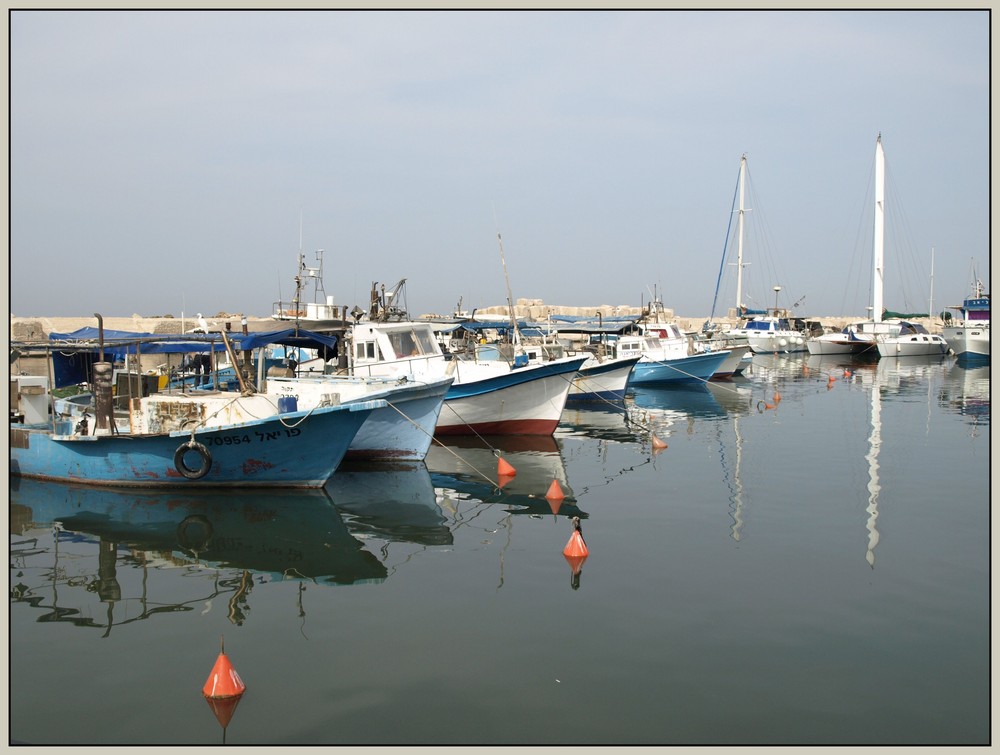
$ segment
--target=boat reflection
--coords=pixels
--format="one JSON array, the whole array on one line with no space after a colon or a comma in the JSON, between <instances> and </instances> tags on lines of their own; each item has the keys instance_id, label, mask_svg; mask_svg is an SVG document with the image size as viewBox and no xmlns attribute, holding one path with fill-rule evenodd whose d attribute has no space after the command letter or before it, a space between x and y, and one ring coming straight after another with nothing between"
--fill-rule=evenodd
<instances>
[{"instance_id":1,"label":"boat reflection","mask_svg":"<svg viewBox=\"0 0 1000 755\"><path fill-rule=\"evenodd\" d=\"M889 399L897 396L922 395L927 394L934 380L942 380L947 367L951 365L953 358L945 356L910 356L879 360L876 366L877 380L883 391L883 398Z\"/></svg>"},{"instance_id":2,"label":"boat reflection","mask_svg":"<svg viewBox=\"0 0 1000 755\"><path fill-rule=\"evenodd\" d=\"M455 506L455 500L449 504L449 491L489 504L500 503L506 506L505 511L514 514L551 514L569 517L588 517L576 506L576 498L568 482L564 463L558 443L554 437L524 436L461 437L456 436L432 445L425 459L434 487L445 496L445 505ZM497 471L500 458L515 469L516 475L502 478ZM554 481L564 497L561 501L550 501L546 497Z\"/></svg>"},{"instance_id":3,"label":"boat reflection","mask_svg":"<svg viewBox=\"0 0 1000 755\"><path fill-rule=\"evenodd\" d=\"M939 394L940 405L965 417L967 422L975 427L982 425L988 426L990 421L990 364L978 364L957 359L944 373L944 378Z\"/></svg>"},{"instance_id":4,"label":"boat reflection","mask_svg":"<svg viewBox=\"0 0 1000 755\"><path fill-rule=\"evenodd\" d=\"M205 490L200 492L102 489L19 478L10 487L10 531L24 539L12 545L12 559L21 563L17 578L23 582L11 591L14 599L47 609L38 621L67 621L86 626L110 626L146 619L157 613L199 609L226 594L230 621L242 625L249 610L248 597L255 584L288 579L322 585L343 585L384 581L387 568L349 532L328 495L321 490ZM200 579L168 581L173 591L152 598L150 592L159 585L157 571L179 568ZM93 614L95 603L108 603L106 620L98 620ZM127 616L115 620L113 607L121 602ZM195 595L175 595L178 586Z\"/></svg>"},{"instance_id":5,"label":"boat reflection","mask_svg":"<svg viewBox=\"0 0 1000 755\"><path fill-rule=\"evenodd\" d=\"M434 486L430 473L424 463L409 463L372 465L349 462L341 465L323 488L331 497L349 532L359 539L377 538L389 542L404 542L432 546L453 544L453 537L445 516L437 504Z\"/></svg>"},{"instance_id":6,"label":"boat reflection","mask_svg":"<svg viewBox=\"0 0 1000 755\"><path fill-rule=\"evenodd\" d=\"M755 353L749 366L744 370L744 374L749 377L770 379L781 378L794 378L800 376L808 362L809 356L807 351L784 354L771 354Z\"/></svg>"},{"instance_id":7,"label":"boat reflection","mask_svg":"<svg viewBox=\"0 0 1000 755\"><path fill-rule=\"evenodd\" d=\"M585 437L617 443L633 443L642 439L645 434L644 428L635 426L630 418L628 410L624 402L612 403L608 402L603 404L589 404L567 405L561 416L560 423L555 434L557 438L572 437Z\"/></svg>"}]
</instances>

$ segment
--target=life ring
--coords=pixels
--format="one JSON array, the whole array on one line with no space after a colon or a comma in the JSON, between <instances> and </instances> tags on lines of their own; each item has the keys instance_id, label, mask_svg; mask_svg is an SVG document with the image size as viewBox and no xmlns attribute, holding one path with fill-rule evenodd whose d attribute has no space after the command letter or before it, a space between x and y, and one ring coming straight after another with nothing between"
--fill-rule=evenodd
<instances>
[{"instance_id":1,"label":"life ring","mask_svg":"<svg viewBox=\"0 0 1000 755\"><path fill-rule=\"evenodd\" d=\"M184 548L193 552L200 552L206 549L213 536L213 528L211 523L204 515L189 515L178 526L177 535L178 543Z\"/></svg>"},{"instance_id":2,"label":"life ring","mask_svg":"<svg viewBox=\"0 0 1000 755\"><path fill-rule=\"evenodd\" d=\"M212 461L211 455L207 447L196 441L192 440L179 446L176 450L174 456L174 465L178 472L187 479L196 480L205 476L211 467ZM194 451L200 458L200 465L195 468L188 467L184 460L188 451Z\"/></svg>"}]
</instances>

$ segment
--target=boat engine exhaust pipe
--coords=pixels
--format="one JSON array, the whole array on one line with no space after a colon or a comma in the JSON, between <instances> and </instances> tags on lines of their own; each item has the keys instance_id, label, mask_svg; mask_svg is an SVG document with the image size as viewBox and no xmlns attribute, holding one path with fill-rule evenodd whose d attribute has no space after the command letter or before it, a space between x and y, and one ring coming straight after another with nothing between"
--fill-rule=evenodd
<instances>
[{"instance_id":1,"label":"boat engine exhaust pipe","mask_svg":"<svg viewBox=\"0 0 1000 755\"><path fill-rule=\"evenodd\" d=\"M95 434L109 434L112 428L113 408L112 385L113 367L111 363L104 361L104 340L103 317L98 313L94 314L98 321L99 339L99 361L94 363L93 368L95 411Z\"/></svg>"}]
</instances>

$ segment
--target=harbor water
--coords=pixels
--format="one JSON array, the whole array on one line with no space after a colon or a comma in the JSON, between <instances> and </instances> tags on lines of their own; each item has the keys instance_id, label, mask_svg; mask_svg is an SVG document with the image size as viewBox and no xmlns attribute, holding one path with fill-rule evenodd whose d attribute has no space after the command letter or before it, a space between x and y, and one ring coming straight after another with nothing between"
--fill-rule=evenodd
<instances>
[{"instance_id":1,"label":"harbor water","mask_svg":"<svg viewBox=\"0 0 1000 755\"><path fill-rule=\"evenodd\" d=\"M434 445L424 465L342 467L321 492L230 491L215 493L111 491L25 480L10 483L9 733L12 742L52 745L659 745L982 745L990 743L990 367L965 367L950 359L887 359L865 363L804 355L756 356L742 378L700 386L635 389L623 405L568 406L554 438L465 438ZM229 716L218 717L201 692L223 644L246 689ZM577 516L590 555L576 568L563 556ZM498 477L498 456L515 469L514 476Z\"/></svg>"}]
</instances>

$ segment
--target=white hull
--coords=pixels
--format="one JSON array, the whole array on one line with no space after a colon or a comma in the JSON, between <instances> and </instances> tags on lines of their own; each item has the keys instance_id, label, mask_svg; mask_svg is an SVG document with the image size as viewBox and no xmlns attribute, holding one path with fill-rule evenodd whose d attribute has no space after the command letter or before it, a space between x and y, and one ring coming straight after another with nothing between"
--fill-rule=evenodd
<instances>
[{"instance_id":1,"label":"white hull","mask_svg":"<svg viewBox=\"0 0 1000 755\"><path fill-rule=\"evenodd\" d=\"M455 385L455 394L447 396L435 429L437 435L480 434L506 434L551 435L557 426L566 403L576 368L568 373L564 372L536 378L523 382L499 385L496 389L488 387L480 391L475 380ZM464 396L464 389L474 389ZM519 368L526 372L535 368Z\"/></svg>"},{"instance_id":2,"label":"white hull","mask_svg":"<svg viewBox=\"0 0 1000 755\"><path fill-rule=\"evenodd\" d=\"M623 400L625 395L634 366L637 358L610 358L603 361L591 356L583 365L571 385L568 396L569 401L601 400L618 401Z\"/></svg>"},{"instance_id":3,"label":"white hull","mask_svg":"<svg viewBox=\"0 0 1000 755\"><path fill-rule=\"evenodd\" d=\"M990 356L990 342L989 323L978 325L951 326L943 328L943 336L951 349L958 356L984 359L988 360Z\"/></svg>"},{"instance_id":4,"label":"white hull","mask_svg":"<svg viewBox=\"0 0 1000 755\"><path fill-rule=\"evenodd\" d=\"M810 355L849 355L876 354L877 348L874 339L861 339L842 333L829 333L807 340L806 345Z\"/></svg>"},{"instance_id":5,"label":"white hull","mask_svg":"<svg viewBox=\"0 0 1000 755\"><path fill-rule=\"evenodd\" d=\"M948 344L940 335L932 334L908 334L888 338L879 341L878 346L879 355L884 358L916 356L939 356L948 353Z\"/></svg>"},{"instance_id":6,"label":"white hull","mask_svg":"<svg viewBox=\"0 0 1000 755\"><path fill-rule=\"evenodd\" d=\"M385 408L373 411L356 435L345 458L351 460L382 461L422 461L429 448L446 393L452 382L451 377L425 383L332 376L327 377L269 378L267 382L267 394L295 398L298 410L306 410L325 405L384 397L388 404Z\"/></svg>"},{"instance_id":7,"label":"white hull","mask_svg":"<svg viewBox=\"0 0 1000 755\"><path fill-rule=\"evenodd\" d=\"M773 332L747 334L748 347L756 354L794 353L807 351L806 339L802 334L796 331L775 331Z\"/></svg>"}]
</instances>

